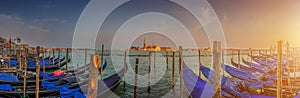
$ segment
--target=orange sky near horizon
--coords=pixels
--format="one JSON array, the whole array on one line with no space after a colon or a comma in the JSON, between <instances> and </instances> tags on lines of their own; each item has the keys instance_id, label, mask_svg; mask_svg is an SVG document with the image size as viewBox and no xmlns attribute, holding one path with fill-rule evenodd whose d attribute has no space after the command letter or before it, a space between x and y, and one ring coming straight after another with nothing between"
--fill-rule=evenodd
<instances>
[{"instance_id":1,"label":"orange sky near horizon","mask_svg":"<svg viewBox=\"0 0 300 98\"><path fill-rule=\"evenodd\" d=\"M284 0L286 1L278 0L216 0L214 1L210 1L210 3L216 12L221 21L224 31L227 43L227 46L236 48L239 47L245 48L249 47L253 47L268 48L272 45L276 45L276 42L280 40L289 41L291 45L299 47L300 45L300 1L298 0Z\"/></svg>"}]
</instances>

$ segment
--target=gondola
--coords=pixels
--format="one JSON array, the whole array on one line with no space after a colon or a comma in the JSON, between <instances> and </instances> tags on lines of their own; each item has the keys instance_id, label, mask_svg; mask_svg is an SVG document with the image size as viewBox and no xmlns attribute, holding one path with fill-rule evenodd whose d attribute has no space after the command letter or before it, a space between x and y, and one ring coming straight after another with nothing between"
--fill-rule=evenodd
<instances>
[{"instance_id":1,"label":"gondola","mask_svg":"<svg viewBox=\"0 0 300 98\"><path fill-rule=\"evenodd\" d=\"M7 98L18 98L22 97L23 91L0 91L0 97ZM50 96L55 97L56 95L56 97L60 95L60 90L42 90L37 93L39 93L39 97L46 97ZM34 98L36 96L36 92L33 90L31 91L26 91L26 96L30 98Z\"/></svg>"},{"instance_id":2,"label":"gondola","mask_svg":"<svg viewBox=\"0 0 300 98\"><path fill-rule=\"evenodd\" d=\"M87 64L87 65L76 68L76 70L70 70L66 72L71 73L77 73L78 70L82 70L86 69L84 70L89 70L89 64ZM100 73L101 67L102 67L103 71L105 69L107 65L107 61L105 59L103 65L98 69Z\"/></svg>"},{"instance_id":3,"label":"gondola","mask_svg":"<svg viewBox=\"0 0 300 98\"><path fill-rule=\"evenodd\" d=\"M277 60L269 61L265 61L260 58L261 57L255 56L254 55L253 60L259 64L261 66L269 67L271 71L272 70L276 70L277 62ZM289 69L291 73L292 72L297 71L297 72L300 71L300 68L296 68L298 67L294 66L294 63L291 59L290 61L286 59L283 59L282 62L283 66L282 67L284 71L284 72L288 72ZM286 62L289 62L289 65L287 66L288 63Z\"/></svg>"},{"instance_id":4,"label":"gondola","mask_svg":"<svg viewBox=\"0 0 300 98\"><path fill-rule=\"evenodd\" d=\"M231 64L237 68L240 67L240 69L246 70L252 72L266 73L268 72L262 70L258 70L254 67L250 68L252 67L248 67L242 64L238 64L233 61L233 59L231 59ZM240 65L240 66L239 67L239 65Z\"/></svg>"},{"instance_id":5,"label":"gondola","mask_svg":"<svg viewBox=\"0 0 300 98\"><path fill-rule=\"evenodd\" d=\"M187 90L192 98L213 98L215 93L213 91L213 85L209 83L208 83L200 78L190 69L185 65L184 65L182 69L182 74L184 82L185 85ZM221 93L222 95L222 97L229 98L238 97L237 95L231 94L226 91L222 89ZM250 97L249 96L249 94L245 93L244 93L240 95L246 98ZM222 81L223 83L225 82L223 81Z\"/></svg>"},{"instance_id":6,"label":"gondola","mask_svg":"<svg viewBox=\"0 0 300 98\"><path fill-rule=\"evenodd\" d=\"M74 95L75 93L78 98L78 96L82 96L84 97L87 92L88 86L88 80L85 79L89 77L85 76L87 75L81 75L76 77L70 78L65 78L68 79L69 81L73 81L73 83L63 83L65 84L55 85L59 82L49 82L43 85L49 90L55 89L59 89L61 90L60 93L61 93L60 97L72 97L76 96ZM112 90L116 87L121 83L121 79L124 75L125 69L124 67L122 70L117 73L110 76L102 80L99 80L98 83L98 91L97 96L100 97L107 96L111 93L108 91ZM86 78L84 79L79 81L78 82L78 78Z\"/></svg>"},{"instance_id":7,"label":"gondola","mask_svg":"<svg viewBox=\"0 0 300 98\"><path fill-rule=\"evenodd\" d=\"M22 86L23 84L23 78L18 78L18 76L14 76L7 73L1 73L0 76L1 76L0 80L0 84L9 84L13 86ZM58 76L52 76L52 73L40 73L40 83L41 85L41 81L49 81L51 82L56 81L60 79L67 78L74 76L74 73L66 73L62 75ZM36 85L36 83L35 76L31 77L27 77L27 85ZM80 73L84 73L83 71L85 71L81 69L77 69L79 70L75 72L79 72L82 71L82 72ZM106 62L103 67L103 71L105 69L107 65L106 66ZM80 75L82 74L77 74Z\"/></svg>"},{"instance_id":8,"label":"gondola","mask_svg":"<svg viewBox=\"0 0 300 98\"><path fill-rule=\"evenodd\" d=\"M84 69L82 69L84 66L79 68L78 68L75 70L73 71L77 73L74 73L70 72L73 73L62 78L56 79L55 80L55 81L58 80L55 85L57 86L66 84L71 83L76 83L78 78L78 77L83 78L88 78L89 74L87 71L84 71ZM103 71L104 70L105 70L107 66L107 62L105 60L105 63L98 69L100 73L101 67ZM90 66L89 65L88 63L87 65L84 65L88 68L85 70L88 70L90 69L86 66ZM55 79L51 79L52 81Z\"/></svg>"},{"instance_id":9,"label":"gondola","mask_svg":"<svg viewBox=\"0 0 300 98\"><path fill-rule=\"evenodd\" d=\"M242 80L246 80L250 82L260 82L265 85L274 85L273 80L265 79L266 78L264 74L258 73L254 73L243 70L239 70L235 68L228 65L223 65L226 72L231 75L231 76Z\"/></svg>"},{"instance_id":10,"label":"gondola","mask_svg":"<svg viewBox=\"0 0 300 98\"><path fill-rule=\"evenodd\" d=\"M265 76L262 78L275 81L277 80L276 71L277 70L273 68L273 69L266 66L262 66L258 64L252 63L252 68L256 67L257 68L262 68L259 70L265 70L267 72L266 70L268 69L271 70L267 73L254 73L256 72L246 70L241 68L240 71L248 72L249 73L258 75L263 76ZM294 76L290 76L291 80L292 83L296 85L300 85L299 83L300 81L299 82L300 77L298 77L297 75L296 80ZM283 82L286 82L287 84L288 79L288 75L287 73L282 75ZM243 61L246 65L251 66L251 62L245 61L243 58ZM232 61L232 64L236 67L237 67L235 62ZM290 73L293 75L293 72Z\"/></svg>"},{"instance_id":11,"label":"gondola","mask_svg":"<svg viewBox=\"0 0 300 98\"><path fill-rule=\"evenodd\" d=\"M278 64L277 65L277 60L269 60L265 61L267 60L262 60L262 58L258 56L251 56L253 57L250 56L254 61L261 65L266 66L277 66ZM283 65L282 63L284 69L285 66L286 68L286 62L287 64L288 60L284 59L282 61ZM269 58L264 58L267 59Z\"/></svg>"},{"instance_id":12,"label":"gondola","mask_svg":"<svg viewBox=\"0 0 300 98\"><path fill-rule=\"evenodd\" d=\"M251 67L253 68L260 71L261 72L271 74L276 74L276 73L275 69L272 69L268 66L262 66L258 64L247 61L243 58L242 59L243 63L247 65L249 67L253 66Z\"/></svg>"},{"instance_id":13,"label":"gondola","mask_svg":"<svg viewBox=\"0 0 300 98\"><path fill-rule=\"evenodd\" d=\"M57 58L53 58L55 57L51 58L50 60L44 59L44 64L48 66L49 65L53 65L53 61L54 61L54 65L58 64L59 59ZM11 60L10 62L10 66L13 67L19 67L18 64L19 66L19 62L16 60ZM31 67L35 66L36 62L36 59L28 59L28 63L27 61L28 66L33 66ZM40 66L44 65L43 64L43 60L42 59L38 60L40 61ZM8 60L5 60L4 62L7 66L8 64ZM61 62L66 59L64 57L60 59Z\"/></svg>"},{"instance_id":14,"label":"gondola","mask_svg":"<svg viewBox=\"0 0 300 98\"><path fill-rule=\"evenodd\" d=\"M124 75L124 72L128 71L124 68L123 69L116 73L102 80L99 79L98 82L98 90L97 97L104 97L110 95L111 93L110 91L117 87L121 82L123 80L121 79ZM67 88L72 89L80 87L81 90L79 92L81 93L76 93L82 96L86 96L84 95L87 94L88 86L88 80L83 80L85 81L80 81L79 83L72 85ZM127 65L126 66L127 68Z\"/></svg>"},{"instance_id":15,"label":"gondola","mask_svg":"<svg viewBox=\"0 0 300 98\"><path fill-rule=\"evenodd\" d=\"M238 83L242 83L237 87L243 88L239 90L243 90L249 92L251 97L248 98L275 98L276 94L276 88L273 87L275 86L269 87L267 87L260 83L250 82L245 80L241 80L236 78L229 78L222 76L222 81L227 80L227 82L233 82L233 84ZM208 68L204 66L201 66L200 69L202 73L205 77L211 81L213 81L213 71L212 71ZM283 90L284 92L282 93L287 94L283 96L286 98L290 98L293 97L295 93L290 92L285 89ZM242 96L237 96L240 97ZM243 96L242 98L244 98ZM295 98L297 98L296 96Z\"/></svg>"},{"instance_id":16,"label":"gondola","mask_svg":"<svg viewBox=\"0 0 300 98\"><path fill-rule=\"evenodd\" d=\"M48 70L52 70L59 69L58 65L56 64L57 65L50 64L52 65L45 65L45 69ZM29 71L35 71L36 70L36 66L28 66L27 69ZM71 58L69 58L68 61L65 61L60 63L60 67L61 67L65 66L67 62L71 62ZM43 67L43 66L41 66L40 68L42 71ZM40 64L41 64L41 63L40 62Z\"/></svg>"}]
</instances>

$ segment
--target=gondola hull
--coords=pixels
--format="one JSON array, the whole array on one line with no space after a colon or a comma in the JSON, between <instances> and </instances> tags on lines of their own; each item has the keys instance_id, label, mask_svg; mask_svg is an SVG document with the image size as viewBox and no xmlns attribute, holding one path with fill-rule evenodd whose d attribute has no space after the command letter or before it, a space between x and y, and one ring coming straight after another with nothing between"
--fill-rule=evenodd
<instances>
[{"instance_id":1,"label":"gondola hull","mask_svg":"<svg viewBox=\"0 0 300 98\"><path fill-rule=\"evenodd\" d=\"M19 95L23 95L23 91L0 91L0 97L3 98L1 97L6 98L18 98L22 97ZM51 97L49 96L58 97L60 95L60 91L58 90L45 90L43 91L39 91L39 97ZM36 95L35 91L27 91L26 94L29 98L34 98Z\"/></svg>"}]
</instances>

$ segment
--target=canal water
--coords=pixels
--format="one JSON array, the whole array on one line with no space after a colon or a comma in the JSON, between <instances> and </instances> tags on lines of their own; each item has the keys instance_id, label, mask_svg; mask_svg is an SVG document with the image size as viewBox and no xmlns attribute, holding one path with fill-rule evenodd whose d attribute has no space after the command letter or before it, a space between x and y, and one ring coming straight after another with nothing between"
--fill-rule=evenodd
<instances>
[{"instance_id":1,"label":"canal water","mask_svg":"<svg viewBox=\"0 0 300 98\"><path fill-rule=\"evenodd\" d=\"M171 85L172 77L172 53L168 51L168 66L165 58L166 52L153 52L151 56L151 89L149 94L147 90L148 86L148 68L150 59L149 58L149 52L143 51L127 51L127 60L126 60L128 67L128 71L126 77L126 85L124 90L124 83L122 82L117 88L113 90L111 95L107 97L112 98L120 97L123 98L133 98L134 96L135 70L135 62L136 58L139 58L138 69L138 98L151 98L156 97L175 98L179 97L180 91L179 70L179 60L178 53L175 54L175 85L174 90ZM102 74L104 78L109 76L121 70L124 66L124 57L125 51L114 50L112 51L104 51L104 59L107 61L108 65ZM198 74L199 70L199 60L198 51L193 51L187 50L183 52L183 60L185 64L197 74ZM84 50L76 50L71 53L70 56L72 60L69 65L69 69L75 68L76 66L80 66L84 65L85 58L85 54ZM211 52L207 51L202 51L200 59L202 64L208 67L212 68L211 64L212 60ZM232 56L232 50L224 53L225 64L231 65L230 60ZM90 55L95 54L95 51L89 50L87 53L87 63L91 62L90 61ZM241 51L241 57L244 57L246 60L249 59L248 55L248 51ZM184 98L190 97L185 88L184 83L183 84L183 88ZM234 61L238 62L237 55L237 51L233 53ZM62 52L61 56L65 56L65 52ZM207 80L202 74L202 79ZM225 73L226 76L230 77L229 75ZM100 51L96 53L101 53ZM256 53L252 53L255 55ZM54 54L57 55L57 53Z\"/></svg>"}]
</instances>

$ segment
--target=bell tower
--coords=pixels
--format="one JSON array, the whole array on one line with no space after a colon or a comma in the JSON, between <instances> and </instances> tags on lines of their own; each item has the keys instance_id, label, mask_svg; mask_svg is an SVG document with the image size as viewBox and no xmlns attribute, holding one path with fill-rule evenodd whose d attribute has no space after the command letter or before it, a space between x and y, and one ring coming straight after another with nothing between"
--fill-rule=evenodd
<instances>
[{"instance_id":1,"label":"bell tower","mask_svg":"<svg viewBox=\"0 0 300 98\"><path fill-rule=\"evenodd\" d=\"M144 44L143 48L146 49L147 45L146 47L146 39L144 37Z\"/></svg>"}]
</instances>

